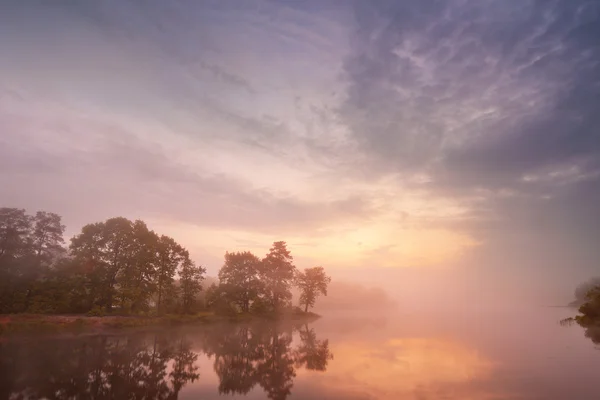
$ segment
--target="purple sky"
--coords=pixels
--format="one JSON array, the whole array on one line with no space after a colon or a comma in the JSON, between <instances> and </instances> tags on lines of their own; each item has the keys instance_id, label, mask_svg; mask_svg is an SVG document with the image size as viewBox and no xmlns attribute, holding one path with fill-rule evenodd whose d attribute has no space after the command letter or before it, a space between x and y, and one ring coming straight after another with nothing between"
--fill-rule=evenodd
<instances>
[{"instance_id":1,"label":"purple sky","mask_svg":"<svg viewBox=\"0 0 600 400\"><path fill-rule=\"evenodd\" d=\"M539 302L567 302L575 285L600 271L600 112L600 4L593 1L464 0L374 1L291 1L93 0L67 1L1 0L0 5L0 205L60 213L71 236L85 224L116 216L144 219L154 230L170 235L190 249L195 259L215 275L225 251L248 249L263 254L274 240L287 240L299 267L323 265L336 277L380 284L395 293L443 293L490 298L507 291Z\"/></svg>"}]
</instances>

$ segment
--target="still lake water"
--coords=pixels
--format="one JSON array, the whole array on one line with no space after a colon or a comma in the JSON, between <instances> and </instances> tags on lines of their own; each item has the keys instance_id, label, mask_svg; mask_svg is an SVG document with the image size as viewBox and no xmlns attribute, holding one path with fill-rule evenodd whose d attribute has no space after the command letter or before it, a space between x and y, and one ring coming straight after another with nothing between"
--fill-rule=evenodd
<instances>
[{"instance_id":1,"label":"still lake water","mask_svg":"<svg viewBox=\"0 0 600 400\"><path fill-rule=\"evenodd\" d=\"M100 335L58 336L31 336L0 339L0 399L219 399L228 398L259 399L329 399L333 400L386 399L426 400L431 399L482 400L529 399L533 400L600 399L600 350L579 326L561 327L556 321L572 314L570 309L542 307L518 310L461 310L432 317L417 313L362 317L331 313L308 325L267 324L194 327Z\"/></svg>"}]
</instances>

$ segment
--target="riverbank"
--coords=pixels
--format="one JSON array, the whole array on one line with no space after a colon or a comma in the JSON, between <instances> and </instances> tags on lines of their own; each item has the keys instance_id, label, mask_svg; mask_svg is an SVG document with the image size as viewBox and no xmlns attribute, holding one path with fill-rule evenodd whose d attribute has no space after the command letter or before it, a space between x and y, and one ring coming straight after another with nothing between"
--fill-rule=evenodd
<instances>
[{"instance_id":1,"label":"riverbank","mask_svg":"<svg viewBox=\"0 0 600 400\"><path fill-rule=\"evenodd\" d=\"M138 316L116 316L57 315L23 314L10 314L0 315L0 334L31 333L47 333L69 331L102 331L131 328L158 327L168 327L186 325L212 324L221 322L236 323L259 321L279 321L308 322L318 319L319 315L311 312L303 313L298 312L278 315L266 315L240 314L228 316L218 315L211 312L205 312L192 315L167 315L154 317Z\"/></svg>"}]
</instances>

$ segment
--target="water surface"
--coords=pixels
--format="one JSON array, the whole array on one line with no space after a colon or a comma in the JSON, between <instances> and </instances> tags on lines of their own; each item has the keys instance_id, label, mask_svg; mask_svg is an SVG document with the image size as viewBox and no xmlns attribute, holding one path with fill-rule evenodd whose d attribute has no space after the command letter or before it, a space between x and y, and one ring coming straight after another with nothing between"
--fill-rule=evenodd
<instances>
[{"instance_id":1,"label":"water surface","mask_svg":"<svg viewBox=\"0 0 600 400\"><path fill-rule=\"evenodd\" d=\"M600 398L600 352L580 327L561 327L556 321L572 312L567 309L540 307L518 310L461 310L450 313L423 313L359 316L335 313L310 324L272 324L226 325L95 335L63 335L4 338L0 343L0 399L14 399L213 399L232 398L255 399L437 399L486 400L519 399L544 400Z\"/></svg>"}]
</instances>

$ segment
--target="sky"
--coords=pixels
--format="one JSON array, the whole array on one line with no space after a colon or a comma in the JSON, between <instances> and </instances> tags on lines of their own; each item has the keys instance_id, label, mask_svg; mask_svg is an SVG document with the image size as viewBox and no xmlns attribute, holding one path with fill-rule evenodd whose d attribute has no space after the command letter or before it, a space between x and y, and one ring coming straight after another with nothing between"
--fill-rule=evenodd
<instances>
[{"instance_id":1,"label":"sky","mask_svg":"<svg viewBox=\"0 0 600 400\"><path fill-rule=\"evenodd\" d=\"M286 240L299 268L322 265L335 277L381 285L393 293L491 299L508 292L508 297L548 303L569 301L575 285L600 271L600 2L592 0L374 0L237 1L147 0L0 0L0 205L60 213L71 237L86 224L117 216L144 220L153 230L172 236L215 276L226 251L250 250L263 255L275 240Z\"/></svg>"}]
</instances>

